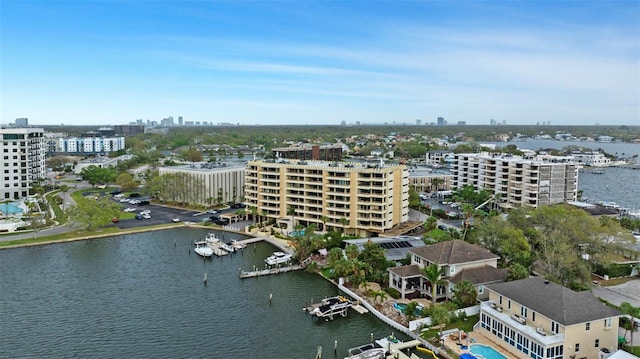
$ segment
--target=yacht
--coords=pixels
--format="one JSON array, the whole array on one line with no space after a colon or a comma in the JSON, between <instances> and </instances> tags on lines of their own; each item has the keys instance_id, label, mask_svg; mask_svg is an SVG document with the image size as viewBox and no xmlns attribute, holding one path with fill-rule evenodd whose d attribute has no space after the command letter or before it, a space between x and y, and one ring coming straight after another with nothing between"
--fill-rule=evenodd
<instances>
[{"instance_id":1,"label":"yacht","mask_svg":"<svg viewBox=\"0 0 640 359\"><path fill-rule=\"evenodd\" d=\"M208 245L206 241L196 241L195 243L196 247L194 248L194 252L203 257L210 257L213 255L213 251Z\"/></svg>"},{"instance_id":2,"label":"yacht","mask_svg":"<svg viewBox=\"0 0 640 359\"><path fill-rule=\"evenodd\" d=\"M366 344L355 348L348 349L349 356L344 359L385 359L386 349L378 347L373 344Z\"/></svg>"},{"instance_id":3,"label":"yacht","mask_svg":"<svg viewBox=\"0 0 640 359\"><path fill-rule=\"evenodd\" d=\"M274 265L281 264L289 262L292 258L292 254L290 254L282 252L276 251L278 252L273 252L273 254L264 260L267 265Z\"/></svg>"}]
</instances>

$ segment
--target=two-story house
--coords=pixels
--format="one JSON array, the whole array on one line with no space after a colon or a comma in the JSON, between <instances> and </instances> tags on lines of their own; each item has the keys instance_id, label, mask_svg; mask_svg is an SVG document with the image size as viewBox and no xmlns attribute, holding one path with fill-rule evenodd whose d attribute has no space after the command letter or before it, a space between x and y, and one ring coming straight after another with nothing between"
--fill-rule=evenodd
<instances>
[{"instance_id":1,"label":"two-story house","mask_svg":"<svg viewBox=\"0 0 640 359\"><path fill-rule=\"evenodd\" d=\"M389 286L398 290L403 298L432 297L431 284L423 273L423 269L433 264L437 264L439 268L444 268L444 285L439 285L436 292L436 300L443 300L452 297L455 284L465 280L470 281L475 287L478 293L478 299L482 299L487 297L484 286L491 283L503 282L506 278L506 270L496 268L499 256L492 253L486 248L460 240L451 240L409 250L412 259L410 265L389 268Z\"/></svg>"},{"instance_id":2,"label":"two-story house","mask_svg":"<svg viewBox=\"0 0 640 359\"><path fill-rule=\"evenodd\" d=\"M490 298L481 305L479 327L489 336L513 348L525 357L536 359L596 359L606 357L617 349L619 312L603 304L590 292L576 292L538 276L510 282L493 284L486 287Z\"/></svg>"}]
</instances>

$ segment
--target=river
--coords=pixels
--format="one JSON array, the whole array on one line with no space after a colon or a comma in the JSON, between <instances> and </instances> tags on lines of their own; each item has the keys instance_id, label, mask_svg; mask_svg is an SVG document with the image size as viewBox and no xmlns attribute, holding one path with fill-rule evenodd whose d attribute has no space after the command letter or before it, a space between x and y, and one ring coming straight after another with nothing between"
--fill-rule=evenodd
<instances>
[{"instance_id":1,"label":"river","mask_svg":"<svg viewBox=\"0 0 640 359\"><path fill-rule=\"evenodd\" d=\"M344 358L348 348L368 343L372 332L376 339L390 334L394 330L370 314L361 315L350 310L347 318L340 317L328 322L316 320L302 310L306 303L338 294L335 286L317 275L301 271L244 280L239 279L238 271L264 267L264 260L274 249L270 244L262 242L250 245L239 253L220 258L204 259L191 252L193 240L205 237L206 230L184 228L49 245L0 250L0 334L2 342L0 358L233 358L314 358L318 345L323 347L323 358ZM243 236L217 232L228 240ZM207 286L202 283L207 272ZM337 339L337 351L334 357L334 346Z\"/></svg>"}]
</instances>

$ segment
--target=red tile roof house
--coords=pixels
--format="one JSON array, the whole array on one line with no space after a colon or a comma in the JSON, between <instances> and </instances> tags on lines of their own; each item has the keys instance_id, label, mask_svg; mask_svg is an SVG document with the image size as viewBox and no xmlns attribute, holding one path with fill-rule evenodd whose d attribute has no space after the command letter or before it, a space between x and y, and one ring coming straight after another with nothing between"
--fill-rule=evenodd
<instances>
[{"instance_id":1,"label":"red tile roof house","mask_svg":"<svg viewBox=\"0 0 640 359\"><path fill-rule=\"evenodd\" d=\"M434 263L445 270L443 277L445 285L438 286L436 300L452 299L454 285L464 280L470 281L475 287L478 293L478 299L485 299L489 296L483 287L488 284L504 282L507 275L506 269L498 269L497 265L499 257L480 245L471 244L461 240L451 240L409 250L411 257L410 265L389 268L389 287L399 290L402 299L411 299L421 297L432 298L431 284L422 273L422 269Z\"/></svg>"}]
</instances>

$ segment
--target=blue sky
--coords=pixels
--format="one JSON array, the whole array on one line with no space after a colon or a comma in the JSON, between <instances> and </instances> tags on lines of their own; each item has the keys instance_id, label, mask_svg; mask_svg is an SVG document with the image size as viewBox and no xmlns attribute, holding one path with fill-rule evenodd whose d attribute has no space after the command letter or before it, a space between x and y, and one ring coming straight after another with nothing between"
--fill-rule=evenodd
<instances>
[{"instance_id":1,"label":"blue sky","mask_svg":"<svg viewBox=\"0 0 640 359\"><path fill-rule=\"evenodd\" d=\"M28 117L31 124L123 124L139 119L159 121L169 116L210 123L283 124L395 123L433 122L441 115L450 123L488 124L491 119L509 124L533 124L545 122L576 125L611 124L640 125L640 1L280 1L45 1L1 0L0 5L0 123L9 123L20 117Z\"/></svg>"}]
</instances>

